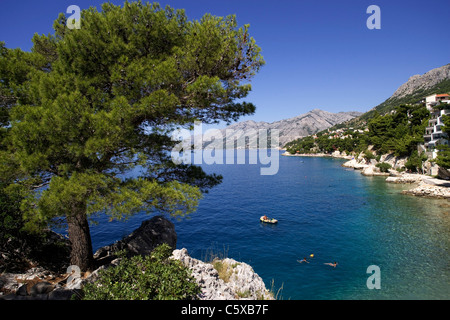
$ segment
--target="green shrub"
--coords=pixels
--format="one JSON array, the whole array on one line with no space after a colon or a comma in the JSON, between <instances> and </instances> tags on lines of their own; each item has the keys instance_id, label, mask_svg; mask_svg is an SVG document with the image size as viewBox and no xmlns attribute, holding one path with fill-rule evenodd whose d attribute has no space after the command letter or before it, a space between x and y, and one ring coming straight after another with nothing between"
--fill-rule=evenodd
<instances>
[{"instance_id":1,"label":"green shrub","mask_svg":"<svg viewBox=\"0 0 450 320\"><path fill-rule=\"evenodd\" d=\"M88 284L83 288L85 300L188 300L195 299L200 292L200 288L195 281L187 267L183 266L180 261L169 259L172 250L166 243L154 249L152 254L144 257L139 255L131 258L123 258L118 266L109 268L101 271L98 280L92 284Z\"/></svg>"},{"instance_id":2,"label":"green shrub","mask_svg":"<svg viewBox=\"0 0 450 320\"><path fill-rule=\"evenodd\" d=\"M375 164L377 165L375 166L379 168L381 172L387 172L393 167L388 163L383 162L381 163Z\"/></svg>"},{"instance_id":3,"label":"green shrub","mask_svg":"<svg viewBox=\"0 0 450 320\"><path fill-rule=\"evenodd\" d=\"M373 152L369 150L365 150L367 151L364 151L364 157L366 160L367 161L371 160L372 159L376 159L376 157L373 153Z\"/></svg>"},{"instance_id":4,"label":"green shrub","mask_svg":"<svg viewBox=\"0 0 450 320\"><path fill-rule=\"evenodd\" d=\"M423 153L419 155L417 151L418 150L414 150L408 160L405 164L405 167L413 172L416 172L422 168L422 162L427 160L427 158L425 154Z\"/></svg>"}]
</instances>

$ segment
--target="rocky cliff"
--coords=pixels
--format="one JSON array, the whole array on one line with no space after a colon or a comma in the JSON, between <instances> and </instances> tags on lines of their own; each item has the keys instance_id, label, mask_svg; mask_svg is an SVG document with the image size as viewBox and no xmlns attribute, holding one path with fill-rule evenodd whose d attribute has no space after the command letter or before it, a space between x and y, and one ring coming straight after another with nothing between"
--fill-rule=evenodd
<instances>
[{"instance_id":1,"label":"rocky cliff","mask_svg":"<svg viewBox=\"0 0 450 320\"><path fill-rule=\"evenodd\" d=\"M445 80L450 79L450 63L441 67L433 69L429 71L422 75L415 75L411 76L407 82L400 86L388 100L392 100L402 98L408 95L411 95L418 91L426 91L429 89L434 87L441 82Z\"/></svg>"},{"instance_id":2,"label":"rocky cliff","mask_svg":"<svg viewBox=\"0 0 450 320\"><path fill-rule=\"evenodd\" d=\"M263 281L254 271L250 265L228 258L221 260L217 260L212 263L207 263L190 257L186 249L174 250L172 257L180 261L192 271L192 274L201 288L201 293L198 299L205 300L234 300L238 299L247 300L274 300L273 295L267 290ZM222 277L214 266L214 265L221 265Z\"/></svg>"}]
</instances>

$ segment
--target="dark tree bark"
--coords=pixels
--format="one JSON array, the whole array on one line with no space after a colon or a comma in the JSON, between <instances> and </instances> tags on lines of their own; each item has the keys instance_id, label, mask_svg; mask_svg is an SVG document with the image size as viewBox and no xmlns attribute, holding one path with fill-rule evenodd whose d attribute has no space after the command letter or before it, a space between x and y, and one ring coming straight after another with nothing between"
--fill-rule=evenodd
<instances>
[{"instance_id":1,"label":"dark tree bark","mask_svg":"<svg viewBox=\"0 0 450 320\"><path fill-rule=\"evenodd\" d=\"M85 214L84 210L77 210L77 214L67 218L68 226L68 233L69 239L71 243L71 265L75 265L79 267L81 271L85 271L92 270L93 266L93 253L92 244L89 227L89 223Z\"/></svg>"}]
</instances>

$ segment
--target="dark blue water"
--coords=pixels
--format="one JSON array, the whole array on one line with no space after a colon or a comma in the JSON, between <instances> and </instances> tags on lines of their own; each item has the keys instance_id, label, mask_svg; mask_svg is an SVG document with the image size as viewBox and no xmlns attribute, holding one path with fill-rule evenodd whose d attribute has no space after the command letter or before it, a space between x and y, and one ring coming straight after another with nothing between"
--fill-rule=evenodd
<instances>
[{"instance_id":1,"label":"dark blue water","mask_svg":"<svg viewBox=\"0 0 450 320\"><path fill-rule=\"evenodd\" d=\"M260 176L260 165L204 165L205 172L223 174L223 183L206 194L195 214L180 220L173 219L178 236L177 248L186 248L193 257L207 260L211 254L230 257L250 264L280 299L450 299L450 265L449 261L450 205L446 200L427 199L399 194L404 187L386 183L382 177L363 177L360 172L341 168L342 160L324 158L280 157L279 172L274 176ZM95 249L118 240L138 227L142 220L150 218L145 215L137 215L124 222L100 223L91 229ZM373 264L380 268L381 289L368 289L366 283L369 276L366 269ZM259 217L264 214L279 220L278 225L267 225L259 222ZM314 254L309 264L296 261ZM335 261L339 263L336 268L323 264Z\"/></svg>"}]
</instances>

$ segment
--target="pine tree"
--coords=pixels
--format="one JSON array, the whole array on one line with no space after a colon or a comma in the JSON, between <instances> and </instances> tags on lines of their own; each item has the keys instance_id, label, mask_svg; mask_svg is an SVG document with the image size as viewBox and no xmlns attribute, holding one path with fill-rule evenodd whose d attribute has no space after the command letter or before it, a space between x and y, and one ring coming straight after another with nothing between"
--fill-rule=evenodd
<instances>
[{"instance_id":1,"label":"pine tree","mask_svg":"<svg viewBox=\"0 0 450 320\"><path fill-rule=\"evenodd\" d=\"M18 81L19 86L0 81L2 92L8 92L8 97L2 99L2 142L0 174L15 175L8 188L19 189L26 195L20 206L28 227L35 228L46 225L56 217L65 217L72 246L71 263L85 270L92 268L92 246L89 228L89 217L95 214L107 214L113 219L121 219L138 212L167 212L174 216L187 214L194 211L202 194L222 180L216 174L208 175L199 167L191 165L176 165L171 161L170 152L176 142L169 138L175 128L192 126L196 120L206 123L230 122L255 111L254 104L239 101L247 96L251 89L249 81L264 63L259 48L248 32L248 25L238 28L235 16L217 17L207 14L200 21L188 21L184 11L141 2L126 3L121 7L106 2L99 13L94 7L81 12L81 29L67 29L65 17L62 13L54 23L55 34L51 35L34 35L32 53L2 48L1 64L18 63L27 75ZM142 168L140 175L126 176L138 166ZM12 55L24 55L27 59L12 59Z\"/></svg>"}]
</instances>

